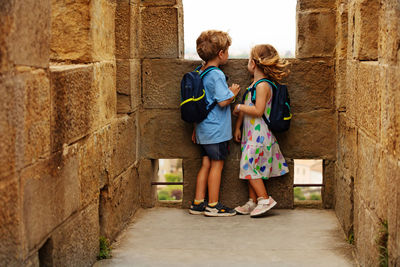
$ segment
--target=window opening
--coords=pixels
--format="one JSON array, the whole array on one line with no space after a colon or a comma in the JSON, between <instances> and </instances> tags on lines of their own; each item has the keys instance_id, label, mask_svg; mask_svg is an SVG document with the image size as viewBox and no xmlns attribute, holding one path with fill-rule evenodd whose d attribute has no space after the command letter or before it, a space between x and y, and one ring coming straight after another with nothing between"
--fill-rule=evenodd
<instances>
[{"instance_id":1,"label":"window opening","mask_svg":"<svg viewBox=\"0 0 400 267\"><path fill-rule=\"evenodd\" d=\"M183 178L182 163L182 159L159 159L159 167L157 181L151 183L157 187L157 197L158 201L177 201L181 202L183 197Z\"/></svg>"},{"instance_id":2,"label":"window opening","mask_svg":"<svg viewBox=\"0 0 400 267\"><path fill-rule=\"evenodd\" d=\"M273 45L277 50L282 58L291 58L295 57L296 34L296 8L297 0L285 0L277 1L255 0L242 1L220 0L202 0L200 5L198 1L188 0L183 0L184 16L184 29L185 59L192 59L199 60L196 50L196 40L202 31L212 29L221 30L229 33L232 39L232 44L229 50L230 58L248 58L250 50L254 45L267 43Z\"/></svg>"},{"instance_id":3,"label":"window opening","mask_svg":"<svg viewBox=\"0 0 400 267\"><path fill-rule=\"evenodd\" d=\"M294 177L294 201L303 201L307 200L316 201L321 201L321 189L324 185L323 184L323 159L314 160L296 159L294 161L294 167L296 170Z\"/></svg>"}]
</instances>

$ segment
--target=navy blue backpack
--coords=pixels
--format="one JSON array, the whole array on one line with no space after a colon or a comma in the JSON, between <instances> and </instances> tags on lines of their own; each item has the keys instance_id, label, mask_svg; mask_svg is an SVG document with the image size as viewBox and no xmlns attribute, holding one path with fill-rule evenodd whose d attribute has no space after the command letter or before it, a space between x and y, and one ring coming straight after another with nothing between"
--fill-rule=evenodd
<instances>
[{"instance_id":1,"label":"navy blue backpack","mask_svg":"<svg viewBox=\"0 0 400 267\"><path fill-rule=\"evenodd\" d=\"M218 68L212 66L207 68L200 74L199 69L200 71L201 65L194 70L194 71L186 73L183 77L181 81L181 101L180 108L182 121L183 120L190 123L198 123L204 120L212 109L216 106L217 102L212 103L208 109L207 107L208 103L206 99L205 91L204 86L202 80L206 74L213 70Z\"/></svg>"},{"instance_id":2,"label":"navy blue backpack","mask_svg":"<svg viewBox=\"0 0 400 267\"><path fill-rule=\"evenodd\" d=\"M290 106L290 100L288 91L287 86L276 83L264 78L259 80L250 88L246 91L243 97L242 103L244 103L245 98L248 93L251 92L252 98L251 100L254 105L256 101L256 87L259 83L264 82L268 82L272 88L273 93L271 106L271 110L270 115L268 120L263 113L263 119L269 128L273 132L283 132L288 130L290 126L290 122L292 117Z\"/></svg>"}]
</instances>

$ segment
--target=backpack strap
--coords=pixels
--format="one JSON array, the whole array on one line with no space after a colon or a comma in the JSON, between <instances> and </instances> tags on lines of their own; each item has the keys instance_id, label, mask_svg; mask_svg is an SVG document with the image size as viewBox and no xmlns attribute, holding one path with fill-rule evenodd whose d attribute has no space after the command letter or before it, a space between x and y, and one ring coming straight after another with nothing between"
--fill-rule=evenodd
<instances>
[{"instance_id":1,"label":"backpack strap","mask_svg":"<svg viewBox=\"0 0 400 267\"><path fill-rule=\"evenodd\" d=\"M200 76L202 79L210 72L215 69L219 69L218 68L214 66L211 66L207 68L200 74ZM217 101L214 101L210 106L208 109L208 113L209 112L218 104ZM197 67L196 70L197 71L199 72L202 66L201 65Z\"/></svg>"}]
</instances>

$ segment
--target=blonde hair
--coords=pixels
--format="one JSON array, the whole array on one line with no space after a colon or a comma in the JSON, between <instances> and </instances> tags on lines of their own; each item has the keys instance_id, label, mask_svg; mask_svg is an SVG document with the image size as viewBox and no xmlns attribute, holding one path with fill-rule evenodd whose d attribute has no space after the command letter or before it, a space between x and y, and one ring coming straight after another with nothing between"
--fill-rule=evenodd
<instances>
[{"instance_id":1,"label":"blonde hair","mask_svg":"<svg viewBox=\"0 0 400 267\"><path fill-rule=\"evenodd\" d=\"M280 82L283 78L289 75L290 71L287 67L290 64L285 60L280 58L278 53L275 48L271 45L267 44L260 44L262 45L257 45L252 48L251 53L251 59L254 60L257 67L260 68L267 77L274 81Z\"/></svg>"},{"instance_id":2,"label":"blonde hair","mask_svg":"<svg viewBox=\"0 0 400 267\"><path fill-rule=\"evenodd\" d=\"M196 40L197 52L201 59L206 62L217 57L219 52L227 50L231 44L231 37L226 32L214 30L210 30L206 31L203 31L200 35Z\"/></svg>"}]
</instances>

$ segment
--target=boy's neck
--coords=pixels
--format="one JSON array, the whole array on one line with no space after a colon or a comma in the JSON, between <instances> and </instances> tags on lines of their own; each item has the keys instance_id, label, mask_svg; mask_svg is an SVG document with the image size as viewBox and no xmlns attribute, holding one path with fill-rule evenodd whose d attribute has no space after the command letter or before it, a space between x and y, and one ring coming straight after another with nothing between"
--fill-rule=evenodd
<instances>
[{"instance_id":1,"label":"boy's neck","mask_svg":"<svg viewBox=\"0 0 400 267\"><path fill-rule=\"evenodd\" d=\"M210 60L207 62L206 63L202 68L203 71L205 69L212 66L217 67L219 67L220 63L220 61L218 57L217 58Z\"/></svg>"}]
</instances>

